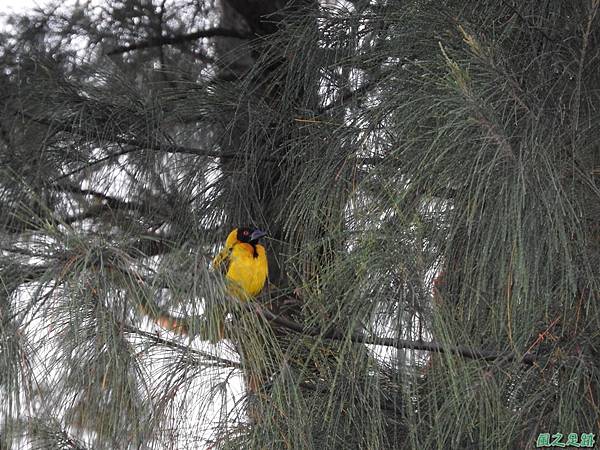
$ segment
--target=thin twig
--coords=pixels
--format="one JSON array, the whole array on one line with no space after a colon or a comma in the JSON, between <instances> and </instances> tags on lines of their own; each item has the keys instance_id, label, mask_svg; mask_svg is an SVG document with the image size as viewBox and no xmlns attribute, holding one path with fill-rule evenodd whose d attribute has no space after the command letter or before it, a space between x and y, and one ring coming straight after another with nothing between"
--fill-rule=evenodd
<instances>
[{"instance_id":1,"label":"thin twig","mask_svg":"<svg viewBox=\"0 0 600 450\"><path fill-rule=\"evenodd\" d=\"M544 37L547 41L552 42L556 42L556 39L552 38L547 34L539 27L533 24L520 13L518 9L506 0L501 0L501 3L511 9L514 14L518 17L521 22L525 24L532 29L537 32Z\"/></svg>"},{"instance_id":2,"label":"thin twig","mask_svg":"<svg viewBox=\"0 0 600 450\"><path fill-rule=\"evenodd\" d=\"M199 350L193 349L188 346L177 343L177 342L165 339L155 334L144 331L129 325L123 325L123 330L128 333L138 335L150 339L156 343L174 349L199 356L205 359L209 359L215 362L222 364L227 367L241 368L240 363L205 352Z\"/></svg>"}]
</instances>

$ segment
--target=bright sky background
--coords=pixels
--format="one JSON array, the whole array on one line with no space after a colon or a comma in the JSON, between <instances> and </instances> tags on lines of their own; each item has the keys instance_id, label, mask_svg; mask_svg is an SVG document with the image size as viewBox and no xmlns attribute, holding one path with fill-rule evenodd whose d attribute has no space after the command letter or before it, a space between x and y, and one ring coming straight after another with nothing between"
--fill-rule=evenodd
<instances>
[{"instance_id":1,"label":"bright sky background","mask_svg":"<svg viewBox=\"0 0 600 450\"><path fill-rule=\"evenodd\" d=\"M21 12L45 3L44 0L0 0L0 14L4 14L12 12Z\"/></svg>"}]
</instances>

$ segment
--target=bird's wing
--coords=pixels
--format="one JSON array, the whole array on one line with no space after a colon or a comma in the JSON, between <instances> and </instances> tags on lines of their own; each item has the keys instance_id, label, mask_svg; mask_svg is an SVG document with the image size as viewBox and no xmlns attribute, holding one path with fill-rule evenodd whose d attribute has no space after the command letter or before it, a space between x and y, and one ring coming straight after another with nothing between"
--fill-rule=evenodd
<instances>
[{"instance_id":1,"label":"bird's wing","mask_svg":"<svg viewBox=\"0 0 600 450\"><path fill-rule=\"evenodd\" d=\"M215 270L219 270L225 273L228 269L232 248L224 247L218 255L214 258L212 262L212 266Z\"/></svg>"}]
</instances>

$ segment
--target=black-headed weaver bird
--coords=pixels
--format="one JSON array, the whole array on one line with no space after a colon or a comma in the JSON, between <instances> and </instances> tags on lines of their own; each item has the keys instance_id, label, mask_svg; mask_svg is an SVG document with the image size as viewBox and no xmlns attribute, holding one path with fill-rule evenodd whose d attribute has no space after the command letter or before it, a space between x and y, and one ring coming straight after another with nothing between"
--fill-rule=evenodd
<instances>
[{"instance_id":1,"label":"black-headed weaver bird","mask_svg":"<svg viewBox=\"0 0 600 450\"><path fill-rule=\"evenodd\" d=\"M227 237L224 248L214 259L212 264L213 268L218 269L224 268L226 278L229 283L227 292L243 301L256 296L262 291L268 276L268 262L265 248L258 241L268 233L255 228L242 227L233 229Z\"/></svg>"},{"instance_id":2,"label":"black-headed weaver bird","mask_svg":"<svg viewBox=\"0 0 600 450\"><path fill-rule=\"evenodd\" d=\"M268 276L268 262L265 247L258 242L268 233L256 228L250 227L241 227L232 229L227 238L224 247L213 260L212 267L224 271L227 282L227 292L241 301L248 301L260 294L266 284ZM251 365L243 372L248 392L257 392L262 383L261 370ZM222 340L225 336L224 318L217 317L216 329L218 334L217 340ZM253 421L257 421L259 417L255 411L249 409L249 415ZM241 358L244 358L244 343L238 343Z\"/></svg>"},{"instance_id":3,"label":"black-headed weaver bird","mask_svg":"<svg viewBox=\"0 0 600 450\"><path fill-rule=\"evenodd\" d=\"M227 293L241 301L247 301L258 295L262 290L267 280L268 274L268 264L265 247L258 243L267 233L259 229L248 227L235 228L229 233L224 247L212 261L212 267L224 271L228 284ZM189 334L189 324L186 319L175 317L151 302L145 301L141 306L142 312L150 317L162 327L179 334ZM218 317L216 327L219 338L210 340L215 342L224 338L224 317Z\"/></svg>"},{"instance_id":4,"label":"black-headed weaver bird","mask_svg":"<svg viewBox=\"0 0 600 450\"><path fill-rule=\"evenodd\" d=\"M241 227L232 229L227 238L224 247L214 259L212 263L213 268L223 270L228 283L227 292L241 301L247 301L257 296L262 290L268 278L268 262L265 247L258 242L268 233L258 229L249 227ZM221 320L218 324L219 339L224 338L224 327Z\"/></svg>"}]
</instances>

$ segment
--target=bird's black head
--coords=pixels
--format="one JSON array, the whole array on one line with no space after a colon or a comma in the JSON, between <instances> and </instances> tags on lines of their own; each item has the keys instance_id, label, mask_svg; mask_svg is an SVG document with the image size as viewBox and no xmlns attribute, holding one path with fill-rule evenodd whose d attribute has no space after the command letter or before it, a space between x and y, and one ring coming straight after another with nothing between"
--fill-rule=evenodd
<instances>
[{"instance_id":1,"label":"bird's black head","mask_svg":"<svg viewBox=\"0 0 600 450\"><path fill-rule=\"evenodd\" d=\"M241 242L249 243L254 245L263 237L267 235L267 233L261 230L251 227L239 227L237 233L237 240Z\"/></svg>"}]
</instances>

